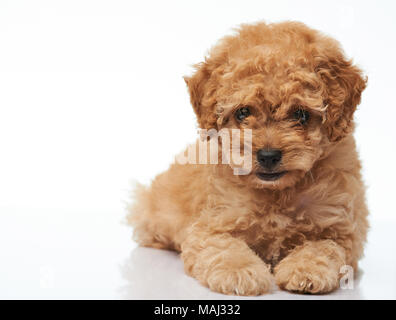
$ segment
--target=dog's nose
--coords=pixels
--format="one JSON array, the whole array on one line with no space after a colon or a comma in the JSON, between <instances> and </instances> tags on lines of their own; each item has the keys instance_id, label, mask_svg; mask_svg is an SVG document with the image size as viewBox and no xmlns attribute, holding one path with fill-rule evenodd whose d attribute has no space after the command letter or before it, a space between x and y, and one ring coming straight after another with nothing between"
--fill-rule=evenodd
<instances>
[{"instance_id":1,"label":"dog's nose","mask_svg":"<svg viewBox=\"0 0 396 320\"><path fill-rule=\"evenodd\" d=\"M266 169L271 170L276 167L280 161L282 157L282 153L280 150L274 149L259 149L257 153L257 159L261 166L265 168Z\"/></svg>"}]
</instances>

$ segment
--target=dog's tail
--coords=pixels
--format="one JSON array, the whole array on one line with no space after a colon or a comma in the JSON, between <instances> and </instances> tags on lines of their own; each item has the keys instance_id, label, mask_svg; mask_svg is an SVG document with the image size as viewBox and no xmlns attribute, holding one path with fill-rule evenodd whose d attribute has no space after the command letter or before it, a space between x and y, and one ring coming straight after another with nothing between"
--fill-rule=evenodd
<instances>
[{"instance_id":1,"label":"dog's tail","mask_svg":"<svg viewBox=\"0 0 396 320\"><path fill-rule=\"evenodd\" d=\"M142 246L164 249L177 249L169 238L165 236L158 224L156 217L153 195L150 188L139 183L134 183L131 202L127 205L127 212L126 223L133 227L133 240Z\"/></svg>"}]
</instances>

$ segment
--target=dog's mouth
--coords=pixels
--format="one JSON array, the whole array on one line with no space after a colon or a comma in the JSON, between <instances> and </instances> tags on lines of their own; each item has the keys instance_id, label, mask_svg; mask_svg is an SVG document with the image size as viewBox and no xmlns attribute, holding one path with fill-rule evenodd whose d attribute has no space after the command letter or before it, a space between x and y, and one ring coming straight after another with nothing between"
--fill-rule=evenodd
<instances>
[{"instance_id":1,"label":"dog's mouth","mask_svg":"<svg viewBox=\"0 0 396 320\"><path fill-rule=\"evenodd\" d=\"M285 175L287 171L280 171L282 172L268 173L260 172L256 173L256 176L260 179L266 181L275 181L279 179L284 175Z\"/></svg>"}]
</instances>

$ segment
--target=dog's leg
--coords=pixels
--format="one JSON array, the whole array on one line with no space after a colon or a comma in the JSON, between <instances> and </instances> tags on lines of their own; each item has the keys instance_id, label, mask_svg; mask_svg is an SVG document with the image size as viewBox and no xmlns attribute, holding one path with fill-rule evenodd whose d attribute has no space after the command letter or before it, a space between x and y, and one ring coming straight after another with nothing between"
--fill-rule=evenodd
<instances>
[{"instance_id":1,"label":"dog's leg","mask_svg":"<svg viewBox=\"0 0 396 320\"><path fill-rule=\"evenodd\" d=\"M332 291L339 287L340 269L345 264L346 258L346 250L332 240L323 240L319 241L309 241L301 246L297 247L277 265L274 271L276 281L280 288L290 291L304 293L324 293Z\"/></svg>"},{"instance_id":2,"label":"dog's leg","mask_svg":"<svg viewBox=\"0 0 396 320\"><path fill-rule=\"evenodd\" d=\"M269 268L248 246L244 241L233 237L229 234L219 234L215 235L205 231L194 230L182 244L182 257L186 272L214 291L226 294L245 295L259 295L267 292L271 289L273 278Z\"/></svg>"}]
</instances>

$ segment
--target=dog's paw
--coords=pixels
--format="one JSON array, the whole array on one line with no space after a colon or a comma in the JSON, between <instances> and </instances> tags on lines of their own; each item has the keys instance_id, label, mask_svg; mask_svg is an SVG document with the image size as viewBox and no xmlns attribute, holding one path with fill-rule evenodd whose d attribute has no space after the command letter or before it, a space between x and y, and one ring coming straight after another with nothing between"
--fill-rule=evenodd
<instances>
[{"instance_id":1,"label":"dog's paw","mask_svg":"<svg viewBox=\"0 0 396 320\"><path fill-rule=\"evenodd\" d=\"M255 296L269 292L271 290L273 283L273 277L268 268L264 263L260 263L233 270L229 268L217 268L216 270L212 270L211 274L207 277L207 285L211 290L225 294L232 295Z\"/></svg>"},{"instance_id":2,"label":"dog's paw","mask_svg":"<svg viewBox=\"0 0 396 320\"><path fill-rule=\"evenodd\" d=\"M338 278L338 271L322 263L324 261L315 261L315 259L309 261L305 261L296 265L293 261L288 261L286 257L275 269L275 279L278 286L282 289L287 290L292 292L318 294L331 292L339 287Z\"/></svg>"}]
</instances>

